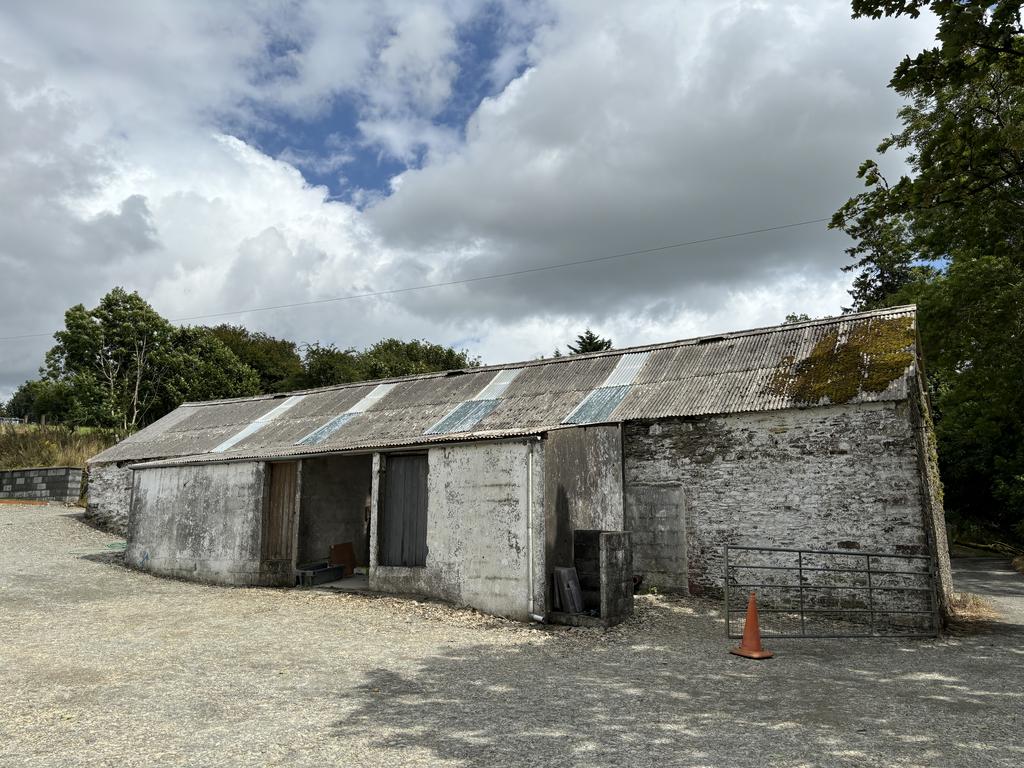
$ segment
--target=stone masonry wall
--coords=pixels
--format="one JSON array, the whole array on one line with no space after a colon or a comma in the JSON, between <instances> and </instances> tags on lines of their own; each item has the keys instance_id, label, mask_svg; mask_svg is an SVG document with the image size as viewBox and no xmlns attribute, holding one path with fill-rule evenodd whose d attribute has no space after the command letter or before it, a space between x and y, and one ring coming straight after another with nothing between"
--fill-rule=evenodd
<instances>
[{"instance_id":1,"label":"stone masonry wall","mask_svg":"<svg viewBox=\"0 0 1024 768\"><path fill-rule=\"evenodd\" d=\"M82 468L60 467L43 467L0 471L0 499L12 499L35 500L68 503L77 503L80 497L83 474Z\"/></svg>"},{"instance_id":2,"label":"stone masonry wall","mask_svg":"<svg viewBox=\"0 0 1024 768\"><path fill-rule=\"evenodd\" d=\"M122 466L115 463L94 464L89 467L87 502L85 518L94 524L117 535L126 536L127 532L133 480L133 471L127 466Z\"/></svg>"},{"instance_id":3,"label":"stone masonry wall","mask_svg":"<svg viewBox=\"0 0 1024 768\"><path fill-rule=\"evenodd\" d=\"M924 376L923 360L919 357L911 399L912 423L916 425L918 444L919 467L922 485L922 493L926 503L929 524L930 544L936 555L940 603L946 617L950 616L953 585L943 501L943 489L939 471L936 436ZM916 349L922 349L919 340Z\"/></svg>"},{"instance_id":4,"label":"stone masonry wall","mask_svg":"<svg viewBox=\"0 0 1024 768\"><path fill-rule=\"evenodd\" d=\"M695 592L717 592L722 588L722 545L735 545L927 554L926 509L919 472L918 445L908 403L861 404L683 420L679 419L625 424L624 441L627 528L633 527L635 568L640 574L650 567L663 570L673 562L687 565L686 575L678 573L676 586ZM657 528L658 511L628 501L653 497L661 500L661 515L669 518L662 531ZM671 499L685 500L685 509L672 514ZM685 558L679 551L682 537L686 542ZM679 536L679 524L685 524L684 536Z\"/></svg>"}]
</instances>

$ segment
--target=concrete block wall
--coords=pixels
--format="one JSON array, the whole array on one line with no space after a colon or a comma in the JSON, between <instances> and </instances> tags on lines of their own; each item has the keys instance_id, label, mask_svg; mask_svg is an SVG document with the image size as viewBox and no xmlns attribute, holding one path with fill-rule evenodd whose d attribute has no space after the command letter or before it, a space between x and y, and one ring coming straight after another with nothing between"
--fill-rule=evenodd
<instances>
[{"instance_id":1,"label":"concrete block wall","mask_svg":"<svg viewBox=\"0 0 1024 768\"><path fill-rule=\"evenodd\" d=\"M12 499L35 500L68 503L77 503L80 497L84 470L78 467L43 467L0 471L0 499Z\"/></svg>"},{"instance_id":2,"label":"concrete block wall","mask_svg":"<svg viewBox=\"0 0 1024 768\"><path fill-rule=\"evenodd\" d=\"M624 497L625 527L631 531L634 563L638 573L644 575L644 586L674 591L686 591L688 587L687 543L686 518L683 487L677 483L658 485L635 482L626 487Z\"/></svg>"},{"instance_id":3,"label":"concrete block wall","mask_svg":"<svg viewBox=\"0 0 1024 768\"><path fill-rule=\"evenodd\" d=\"M717 594L722 586L723 544L754 546L894 552L923 555L929 551L926 501L923 496L918 463L918 447L909 404L886 402L702 418L694 420L668 419L650 423L631 423L624 426L624 460L627 528L634 531L634 568L660 586Z\"/></svg>"},{"instance_id":4,"label":"concrete block wall","mask_svg":"<svg viewBox=\"0 0 1024 768\"><path fill-rule=\"evenodd\" d=\"M116 463L90 464L88 471L87 505L85 515L86 519L99 527L121 536L127 535L133 478L133 471L127 466L123 466Z\"/></svg>"}]
</instances>

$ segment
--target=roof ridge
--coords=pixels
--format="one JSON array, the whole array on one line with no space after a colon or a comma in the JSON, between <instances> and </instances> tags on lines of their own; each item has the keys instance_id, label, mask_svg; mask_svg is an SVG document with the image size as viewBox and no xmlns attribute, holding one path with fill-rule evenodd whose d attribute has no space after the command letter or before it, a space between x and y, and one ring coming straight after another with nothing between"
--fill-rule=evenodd
<instances>
[{"instance_id":1,"label":"roof ridge","mask_svg":"<svg viewBox=\"0 0 1024 768\"><path fill-rule=\"evenodd\" d=\"M535 367L603 357L611 357L703 343L768 334L777 331L819 326L888 315L915 313L917 309L915 303L897 306L818 318L807 320L706 335L677 340L553 358L543 358L483 366L345 383L278 393L270 393L250 396L181 403L181 407L194 407L285 398L291 396L332 391L356 387L444 377L462 374L480 373L512 368Z\"/></svg>"}]
</instances>

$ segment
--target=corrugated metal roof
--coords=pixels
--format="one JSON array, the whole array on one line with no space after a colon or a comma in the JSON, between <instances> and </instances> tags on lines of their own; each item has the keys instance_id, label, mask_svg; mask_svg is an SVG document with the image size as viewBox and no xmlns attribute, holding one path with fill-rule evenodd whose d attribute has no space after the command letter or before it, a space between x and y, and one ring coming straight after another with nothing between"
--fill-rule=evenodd
<instances>
[{"instance_id":1,"label":"corrugated metal roof","mask_svg":"<svg viewBox=\"0 0 1024 768\"><path fill-rule=\"evenodd\" d=\"M212 449L213 453L223 453L258 432L271 422L294 407L306 397L305 395L296 395L290 397L267 413L259 417L239 431L239 432Z\"/></svg>"},{"instance_id":2,"label":"corrugated metal roof","mask_svg":"<svg viewBox=\"0 0 1024 768\"><path fill-rule=\"evenodd\" d=\"M611 414L621 402L629 390L629 386L617 386L613 387L602 387L591 391L562 423L569 424L588 424L605 422L609 421Z\"/></svg>"},{"instance_id":3,"label":"corrugated metal roof","mask_svg":"<svg viewBox=\"0 0 1024 768\"><path fill-rule=\"evenodd\" d=\"M588 393L572 412L561 422L565 424L584 424L608 421L612 413L628 393L629 388L650 357L651 352L642 352L621 355L615 367L600 386Z\"/></svg>"},{"instance_id":4,"label":"corrugated metal roof","mask_svg":"<svg viewBox=\"0 0 1024 768\"><path fill-rule=\"evenodd\" d=\"M451 412L424 433L431 435L438 434L467 432L472 430L477 423L492 412L497 404L497 399L485 400L474 399L462 403L455 407Z\"/></svg>"},{"instance_id":5,"label":"corrugated metal roof","mask_svg":"<svg viewBox=\"0 0 1024 768\"><path fill-rule=\"evenodd\" d=\"M521 368L501 369L494 377L473 399L476 400L493 400L501 397L506 391L512 382L520 372Z\"/></svg>"},{"instance_id":6,"label":"corrugated metal roof","mask_svg":"<svg viewBox=\"0 0 1024 768\"><path fill-rule=\"evenodd\" d=\"M640 352L642 353L623 354L619 359L616 366L603 383L602 387L612 387L627 386L633 383L637 375L646 363L650 356L651 352Z\"/></svg>"},{"instance_id":7,"label":"corrugated metal roof","mask_svg":"<svg viewBox=\"0 0 1024 768\"><path fill-rule=\"evenodd\" d=\"M356 416L355 413L349 412L336 417L296 442L296 445L317 445L323 442L342 426Z\"/></svg>"},{"instance_id":8,"label":"corrugated metal roof","mask_svg":"<svg viewBox=\"0 0 1024 768\"><path fill-rule=\"evenodd\" d=\"M188 404L91 460L129 462L190 456L189 461L245 459L357 450L448 441L534 434L556 428L577 411L580 423L767 410L830 404L830 397L806 394L832 391L818 386L816 375L827 383L844 378L853 388L849 402L906 399L913 369L914 307L899 308L607 352L332 387L298 393L301 397L271 420L266 419L289 395ZM893 359L906 362L906 369L888 371L880 387L877 376L841 368L852 358L845 346L854 339L875 345L854 360L875 356L891 368ZM237 436L237 442L215 455L209 452ZM248 434L239 435L257 421L263 426Z\"/></svg>"},{"instance_id":9,"label":"corrugated metal roof","mask_svg":"<svg viewBox=\"0 0 1024 768\"><path fill-rule=\"evenodd\" d=\"M425 434L434 434L457 433L472 431L476 424L494 411L499 400L522 369L500 369L481 390L471 399L460 403L438 422L425 431Z\"/></svg>"}]
</instances>

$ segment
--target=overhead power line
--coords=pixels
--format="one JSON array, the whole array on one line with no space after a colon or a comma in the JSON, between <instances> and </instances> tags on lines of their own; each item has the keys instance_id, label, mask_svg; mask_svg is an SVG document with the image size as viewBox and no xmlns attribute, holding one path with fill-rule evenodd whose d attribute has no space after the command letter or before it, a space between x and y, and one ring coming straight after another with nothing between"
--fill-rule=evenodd
<instances>
[{"instance_id":1,"label":"overhead power line","mask_svg":"<svg viewBox=\"0 0 1024 768\"><path fill-rule=\"evenodd\" d=\"M183 322L212 319L245 314L293 308L392 295L428 289L446 287L549 271L643 255L702 244L822 223L829 221L831 217L824 217L809 220L698 239L618 253L466 278L328 298L235 310L176 318L172 318L172 322ZM52 333L35 333L12 336L0 337L0 341L7 341L50 336Z\"/></svg>"}]
</instances>

